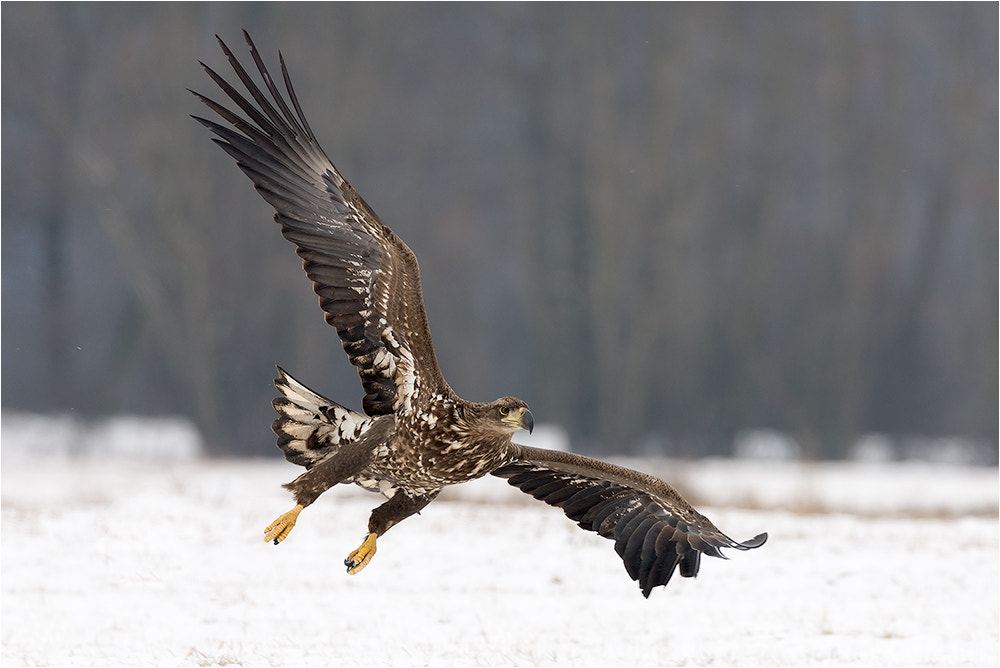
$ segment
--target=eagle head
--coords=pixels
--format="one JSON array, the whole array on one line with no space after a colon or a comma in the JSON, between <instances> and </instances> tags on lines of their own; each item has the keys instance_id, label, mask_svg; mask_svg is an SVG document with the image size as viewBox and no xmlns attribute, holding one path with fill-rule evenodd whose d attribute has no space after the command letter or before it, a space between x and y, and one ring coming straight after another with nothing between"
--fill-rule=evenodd
<instances>
[{"instance_id":1,"label":"eagle head","mask_svg":"<svg viewBox=\"0 0 1000 668\"><path fill-rule=\"evenodd\" d=\"M503 397L487 405L486 417L496 421L501 430L512 434L520 429L524 429L531 433L534 425L533 417L525 401L512 397Z\"/></svg>"},{"instance_id":2,"label":"eagle head","mask_svg":"<svg viewBox=\"0 0 1000 668\"><path fill-rule=\"evenodd\" d=\"M533 428L533 417L526 403L514 397L504 397L489 403L465 402L455 409L456 425L471 440L475 441L480 439L509 441L511 435L520 429L526 429L530 433Z\"/></svg>"}]
</instances>

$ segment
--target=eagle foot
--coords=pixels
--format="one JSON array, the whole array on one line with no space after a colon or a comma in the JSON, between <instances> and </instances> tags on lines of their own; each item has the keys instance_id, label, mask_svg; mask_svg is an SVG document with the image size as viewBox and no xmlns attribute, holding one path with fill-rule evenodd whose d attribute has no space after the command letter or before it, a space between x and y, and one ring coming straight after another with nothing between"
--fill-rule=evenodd
<instances>
[{"instance_id":1,"label":"eagle foot","mask_svg":"<svg viewBox=\"0 0 1000 668\"><path fill-rule=\"evenodd\" d=\"M277 545L287 537L295 525L299 513L303 510L304 506L300 505L296 505L293 509L281 515L265 529L265 541L273 541L274 545Z\"/></svg>"},{"instance_id":2,"label":"eagle foot","mask_svg":"<svg viewBox=\"0 0 1000 668\"><path fill-rule=\"evenodd\" d=\"M362 570L370 562L376 551L376 542L377 534L373 532L368 534L363 543L346 558L344 562L349 574L355 574Z\"/></svg>"}]
</instances>

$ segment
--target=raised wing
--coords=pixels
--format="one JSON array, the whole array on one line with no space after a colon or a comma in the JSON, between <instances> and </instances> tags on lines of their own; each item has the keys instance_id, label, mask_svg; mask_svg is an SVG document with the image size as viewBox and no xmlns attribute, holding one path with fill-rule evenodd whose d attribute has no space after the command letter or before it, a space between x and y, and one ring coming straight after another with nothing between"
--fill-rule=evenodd
<instances>
[{"instance_id":1,"label":"raised wing","mask_svg":"<svg viewBox=\"0 0 1000 668\"><path fill-rule=\"evenodd\" d=\"M615 547L630 577L639 584L643 594L647 598L654 587L667 584L678 566L681 577L694 577L699 571L701 553L726 559L719 548L746 550L758 547L767 540L766 532L742 543L730 539L692 507L669 485L655 477L576 454L513 445L511 462L493 471L493 475L507 479L509 483L535 498L562 509L568 517L583 528L615 541Z\"/></svg>"},{"instance_id":2,"label":"raised wing","mask_svg":"<svg viewBox=\"0 0 1000 668\"><path fill-rule=\"evenodd\" d=\"M417 261L411 250L384 224L325 156L303 114L279 53L284 83L292 109L275 85L248 33L243 33L268 94L264 94L221 39L220 46L253 103L202 62L205 71L244 114L245 118L212 100L194 93L233 128L194 116L218 137L214 139L252 180L257 191L274 209L284 237L295 244L328 322L335 327L352 364L357 366L366 395L362 405L368 415L383 415L399 410L409 411L421 392L426 396L440 392L451 392L441 375L433 350L424 309Z\"/></svg>"}]
</instances>

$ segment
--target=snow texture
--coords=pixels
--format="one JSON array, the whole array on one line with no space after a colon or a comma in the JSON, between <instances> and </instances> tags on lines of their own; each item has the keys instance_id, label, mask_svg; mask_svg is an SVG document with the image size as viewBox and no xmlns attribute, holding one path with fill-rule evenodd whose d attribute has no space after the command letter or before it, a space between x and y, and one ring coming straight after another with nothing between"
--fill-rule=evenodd
<instances>
[{"instance_id":1,"label":"snow texture","mask_svg":"<svg viewBox=\"0 0 1000 668\"><path fill-rule=\"evenodd\" d=\"M643 464L698 500L707 516L737 540L768 530L770 538L764 548L703 561L698 579L676 579L646 600L627 576L611 542L576 528L561 512L532 500L493 477L455 488L380 539L377 554L367 569L355 576L346 575L342 560L364 537L369 512L380 499L355 487L336 487L303 513L289 539L278 547L263 542L263 527L292 504L280 486L301 470L280 460L205 460L194 457L29 456L30 430L16 430L4 419L2 473L2 665L806 665L998 665L998 481L996 468L876 464L806 465L783 462L647 462ZM112 447L113 454L137 450L146 432L139 428L130 447Z\"/></svg>"}]
</instances>

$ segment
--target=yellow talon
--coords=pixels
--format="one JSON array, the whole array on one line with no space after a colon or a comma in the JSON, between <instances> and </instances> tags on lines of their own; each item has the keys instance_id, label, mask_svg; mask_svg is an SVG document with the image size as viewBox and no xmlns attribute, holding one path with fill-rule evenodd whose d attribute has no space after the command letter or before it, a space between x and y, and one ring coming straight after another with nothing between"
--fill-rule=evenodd
<instances>
[{"instance_id":1,"label":"yellow talon","mask_svg":"<svg viewBox=\"0 0 1000 668\"><path fill-rule=\"evenodd\" d=\"M272 541L276 545L285 539L294 527L298 516L304 507L301 505L296 505L293 509L281 515L265 529L265 541Z\"/></svg>"},{"instance_id":2,"label":"yellow talon","mask_svg":"<svg viewBox=\"0 0 1000 668\"><path fill-rule=\"evenodd\" d=\"M352 552L344 562L348 569L348 574L355 574L362 570L370 562L376 551L376 542L377 534L373 532L368 534L365 540L356 550Z\"/></svg>"}]
</instances>

